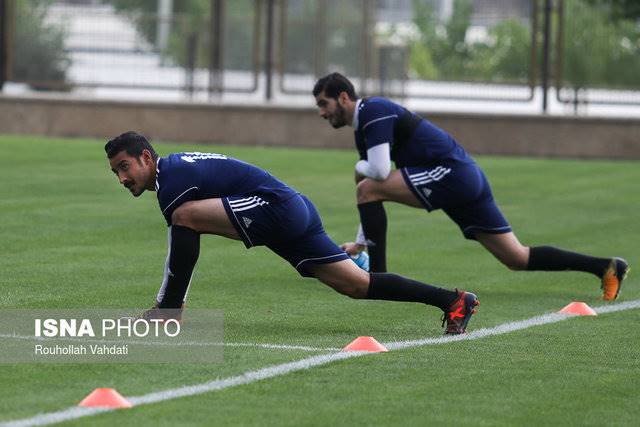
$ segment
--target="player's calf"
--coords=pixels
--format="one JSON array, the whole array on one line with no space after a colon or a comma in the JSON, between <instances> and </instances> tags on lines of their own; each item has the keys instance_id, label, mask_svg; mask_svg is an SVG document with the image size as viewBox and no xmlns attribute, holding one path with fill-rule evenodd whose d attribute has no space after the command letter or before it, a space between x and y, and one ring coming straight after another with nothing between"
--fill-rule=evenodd
<instances>
[{"instance_id":1,"label":"player's calf","mask_svg":"<svg viewBox=\"0 0 640 427\"><path fill-rule=\"evenodd\" d=\"M358 204L358 208L362 227L369 252L370 260L370 270L373 272L386 272L386 245L387 219L385 210L382 202L378 201L364 203Z\"/></svg>"}]
</instances>

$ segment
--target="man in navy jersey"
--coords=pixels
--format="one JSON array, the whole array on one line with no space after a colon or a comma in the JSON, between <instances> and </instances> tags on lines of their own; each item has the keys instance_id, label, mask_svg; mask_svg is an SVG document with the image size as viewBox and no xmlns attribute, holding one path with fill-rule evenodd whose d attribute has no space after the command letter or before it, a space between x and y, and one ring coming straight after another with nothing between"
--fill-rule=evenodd
<instances>
[{"instance_id":1,"label":"man in navy jersey","mask_svg":"<svg viewBox=\"0 0 640 427\"><path fill-rule=\"evenodd\" d=\"M358 99L351 81L339 73L333 73L317 80L313 92L320 115L336 129L350 124L355 131L355 145L361 159L355 164L357 201L361 224L355 242L347 242L341 246L351 255L368 248L371 272L386 272L386 240L387 220L382 201L391 201L430 211L441 209L459 226L465 238L477 240L502 263L513 270L541 270L554 271L569 270L589 272L599 277L604 300L615 300L629 268L627 262L620 258L598 258L571 252L549 246L528 247L521 244L495 203L488 180L479 166L451 136L428 121L387 99L379 97ZM391 161L395 162L396 169L391 171Z\"/></svg>"},{"instance_id":2,"label":"man in navy jersey","mask_svg":"<svg viewBox=\"0 0 640 427\"><path fill-rule=\"evenodd\" d=\"M160 209L167 223L169 252L165 263L164 278L156 299L157 309L180 309L184 303L195 265L199 257L200 234L219 235L243 241L246 247L264 245L286 260L304 277L314 277L341 293L353 298L416 302L437 306L442 310L447 335L464 333L469 320L479 302L473 293L436 287L389 273L369 273L359 268L325 233L318 212L309 199L258 167L220 154L204 153L179 153L160 158L144 136L134 132L127 132L107 142L105 149L112 170L122 184L137 198L146 190L156 191ZM159 310L151 310L145 316L153 316Z\"/></svg>"}]
</instances>

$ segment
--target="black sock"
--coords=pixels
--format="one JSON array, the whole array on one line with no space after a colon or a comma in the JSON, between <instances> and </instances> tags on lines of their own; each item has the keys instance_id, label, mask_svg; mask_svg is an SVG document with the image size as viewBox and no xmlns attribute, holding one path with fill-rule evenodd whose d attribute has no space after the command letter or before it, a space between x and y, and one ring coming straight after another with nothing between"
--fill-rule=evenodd
<instances>
[{"instance_id":1,"label":"black sock","mask_svg":"<svg viewBox=\"0 0 640 427\"><path fill-rule=\"evenodd\" d=\"M191 279L192 273L199 256L200 240L200 235L194 230L190 228L173 224L171 231L171 240L169 260L169 275L163 298L159 305L160 308L181 308Z\"/></svg>"},{"instance_id":2,"label":"black sock","mask_svg":"<svg viewBox=\"0 0 640 427\"><path fill-rule=\"evenodd\" d=\"M370 272L386 272L386 243L387 221L385 210L381 201L369 202L358 205L361 223L367 243L367 248L370 259Z\"/></svg>"},{"instance_id":3,"label":"black sock","mask_svg":"<svg viewBox=\"0 0 640 427\"><path fill-rule=\"evenodd\" d=\"M368 299L398 301L414 302L418 302L439 307L445 312L457 297L457 292L426 284L391 273L370 273L370 282L367 297Z\"/></svg>"},{"instance_id":4,"label":"black sock","mask_svg":"<svg viewBox=\"0 0 640 427\"><path fill-rule=\"evenodd\" d=\"M568 251L549 246L539 246L537 247L531 247L527 269L530 270L556 271L565 271L567 270L589 272L601 278L611 259L603 258L598 258Z\"/></svg>"}]
</instances>

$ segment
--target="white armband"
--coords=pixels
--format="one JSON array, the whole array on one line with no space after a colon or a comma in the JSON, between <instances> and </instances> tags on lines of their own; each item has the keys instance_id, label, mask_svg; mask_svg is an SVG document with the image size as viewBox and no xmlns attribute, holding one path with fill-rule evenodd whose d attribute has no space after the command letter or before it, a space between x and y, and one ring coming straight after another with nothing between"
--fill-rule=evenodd
<instances>
[{"instance_id":1,"label":"white armband","mask_svg":"<svg viewBox=\"0 0 640 427\"><path fill-rule=\"evenodd\" d=\"M356 163L355 170L361 175L376 180L385 180L389 175L391 170L390 149L390 143L384 143L375 146L367 150L367 160L361 160Z\"/></svg>"}]
</instances>

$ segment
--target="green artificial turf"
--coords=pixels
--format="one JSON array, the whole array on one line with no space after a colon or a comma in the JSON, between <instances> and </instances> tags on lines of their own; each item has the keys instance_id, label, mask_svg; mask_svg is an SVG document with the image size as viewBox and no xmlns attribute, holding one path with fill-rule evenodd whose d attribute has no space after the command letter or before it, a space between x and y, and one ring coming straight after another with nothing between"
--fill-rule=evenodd
<instances>
[{"instance_id":1,"label":"green artificial turf","mask_svg":"<svg viewBox=\"0 0 640 427\"><path fill-rule=\"evenodd\" d=\"M636 309L586 318L578 318L477 340L420 347L345 360L232 388L71 421L67 425L350 425L635 425L640 416L637 381L640 376L640 310ZM104 156L103 141L0 136L0 308L114 308L151 306L162 278L166 249L166 226L153 192L134 199L115 179ZM382 342L440 336L440 310L415 304L349 300L312 279L302 279L289 264L264 248L245 249L242 243L206 235L189 298L189 307L223 309L226 342L282 344L340 348L359 335L370 335ZM548 244L595 255L625 257L633 267L640 263L638 240L640 233L640 163L634 162L477 157L491 181L496 200L524 245ZM601 306L598 278L584 273L510 272L475 242L464 240L458 228L441 212L431 213L389 203L388 266L391 271L429 283L475 291L483 305L468 327L470 331L556 311L573 300ZM128 397L226 377L323 353L250 347L225 347L223 364L0 364L0 423L72 407L96 387L113 387ZM352 174L356 151L157 144L161 156L176 151L219 151L263 167L315 201L329 235L339 243L353 239L358 222ZM637 275L632 270L618 301L640 300Z\"/></svg>"}]
</instances>

